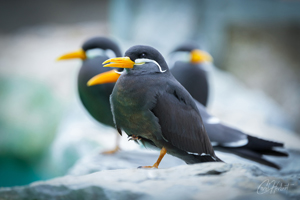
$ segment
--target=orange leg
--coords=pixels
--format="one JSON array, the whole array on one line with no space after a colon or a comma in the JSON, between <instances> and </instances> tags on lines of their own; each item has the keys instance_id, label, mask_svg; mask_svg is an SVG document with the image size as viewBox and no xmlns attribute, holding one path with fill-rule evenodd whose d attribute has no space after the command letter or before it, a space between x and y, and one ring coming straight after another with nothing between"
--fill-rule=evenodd
<instances>
[{"instance_id":1,"label":"orange leg","mask_svg":"<svg viewBox=\"0 0 300 200\"><path fill-rule=\"evenodd\" d=\"M157 160L153 166L142 166L138 168L158 168L159 165L161 161L167 152L167 150L163 147L160 152L160 154Z\"/></svg>"},{"instance_id":2,"label":"orange leg","mask_svg":"<svg viewBox=\"0 0 300 200\"><path fill-rule=\"evenodd\" d=\"M120 145L119 147L120 141L120 137L119 133L117 133L116 140L116 145L114 149L107 151L102 152L102 154L113 154L119 151L120 149Z\"/></svg>"}]
</instances>

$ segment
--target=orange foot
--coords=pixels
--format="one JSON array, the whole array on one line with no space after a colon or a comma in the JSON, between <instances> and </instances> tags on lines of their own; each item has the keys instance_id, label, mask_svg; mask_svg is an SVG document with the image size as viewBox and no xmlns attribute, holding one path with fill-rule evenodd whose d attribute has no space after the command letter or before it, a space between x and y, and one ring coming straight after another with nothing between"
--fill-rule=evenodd
<instances>
[{"instance_id":1,"label":"orange foot","mask_svg":"<svg viewBox=\"0 0 300 200\"><path fill-rule=\"evenodd\" d=\"M158 164L156 163L152 166L141 166L137 168L143 168L147 169L152 168L156 168L157 169L158 168Z\"/></svg>"},{"instance_id":2,"label":"orange foot","mask_svg":"<svg viewBox=\"0 0 300 200\"><path fill-rule=\"evenodd\" d=\"M150 169L154 168L157 169L157 167L149 166L139 166L138 168L146 169Z\"/></svg>"},{"instance_id":3,"label":"orange foot","mask_svg":"<svg viewBox=\"0 0 300 200\"><path fill-rule=\"evenodd\" d=\"M160 152L160 153L159 157L156 162L153 166L141 166L137 168L156 168L157 169L162 159L165 155L167 152L167 150L163 147Z\"/></svg>"},{"instance_id":4,"label":"orange foot","mask_svg":"<svg viewBox=\"0 0 300 200\"><path fill-rule=\"evenodd\" d=\"M120 150L120 148L121 147L117 146L112 150L102 152L102 154L107 154L105 155L114 154Z\"/></svg>"}]
</instances>

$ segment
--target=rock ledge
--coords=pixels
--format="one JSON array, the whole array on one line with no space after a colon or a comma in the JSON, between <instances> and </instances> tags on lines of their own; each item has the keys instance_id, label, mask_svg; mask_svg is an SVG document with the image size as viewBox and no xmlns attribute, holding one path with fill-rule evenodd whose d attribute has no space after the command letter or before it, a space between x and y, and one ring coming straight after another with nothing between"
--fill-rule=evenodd
<instances>
[{"instance_id":1,"label":"rock ledge","mask_svg":"<svg viewBox=\"0 0 300 200\"><path fill-rule=\"evenodd\" d=\"M300 199L299 176L268 176L257 167L249 165L217 163L202 163L204 164L185 165L164 169L130 169L106 170L86 175L78 176L66 176L46 181L41 181L33 183L27 186L7 188L0 189L0 199L37 199L41 200L62 199L174 199L259 199ZM272 187L272 183L276 183L276 188Z\"/></svg>"}]
</instances>

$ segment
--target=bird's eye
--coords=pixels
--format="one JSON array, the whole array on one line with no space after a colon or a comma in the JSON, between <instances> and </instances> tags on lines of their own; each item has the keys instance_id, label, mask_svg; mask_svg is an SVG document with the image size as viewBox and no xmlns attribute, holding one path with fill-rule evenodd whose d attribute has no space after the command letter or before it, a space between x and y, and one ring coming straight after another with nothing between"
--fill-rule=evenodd
<instances>
[{"instance_id":1,"label":"bird's eye","mask_svg":"<svg viewBox=\"0 0 300 200\"><path fill-rule=\"evenodd\" d=\"M146 54L144 53L142 53L138 56L141 58L146 58Z\"/></svg>"}]
</instances>

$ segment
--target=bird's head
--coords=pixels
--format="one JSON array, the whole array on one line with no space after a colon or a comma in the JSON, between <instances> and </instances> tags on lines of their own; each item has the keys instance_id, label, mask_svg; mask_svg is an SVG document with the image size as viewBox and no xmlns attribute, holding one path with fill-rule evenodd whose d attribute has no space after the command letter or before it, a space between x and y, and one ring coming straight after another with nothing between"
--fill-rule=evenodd
<instances>
[{"instance_id":1,"label":"bird's head","mask_svg":"<svg viewBox=\"0 0 300 200\"><path fill-rule=\"evenodd\" d=\"M149 46L137 45L128 49L125 53L125 57L114 58L106 60L106 61L102 63L105 64L104 67L116 67L128 69L128 71L132 70L136 70L137 72L141 72L141 71L149 73L163 73L167 71L168 67L163 57L159 52L159 51Z\"/></svg>"},{"instance_id":2,"label":"bird's head","mask_svg":"<svg viewBox=\"0 0 300 200\"><path fill-rule=\"evenodd\" d=\"M56 59L58 60L57 61L69 59L78 59L85 60L91 58L93 58L99 56L106 56L109 58L117 57L121 56L121 52L117 44L113 41L107 38L103 37L93 37L84 42L81 49L80 49L76 51L65 54Z\"/></svg>"},{"instance_id":3,"label":"bird's head","mask_svg":"<svg viewBox=\"0 0 300 200\"><path fill-rule=\"evenodd\" d=\"M112 58L107 60L103 63L105 67L126 68L127 73L144 74L159 73L164 73L168 71L168 66L163 57L159 52L159 51L152 47L140 45L137 45L130 48L125 52L125 56L123 57ZM115 77L118 72L112 71L100 74L94 77L88 82L88 86L107 83L116 80Z\"/></svg>"},{"instance_id":4,"label":"bird's head","mask_svg":"<svg viewBox=\"0 0 300 200\"><path fill-rule=\"evenodd\" d=\"M189 62L196 64L199 63L208 62L212 62L213 60L212 56L208 53L202 50L200 50L199 46L195 43L191 43L190 41L189 43L185 43L179 46L174 50L173 49L172 53L183 52L189 53Z\"/></svg>"}]
</instances>

